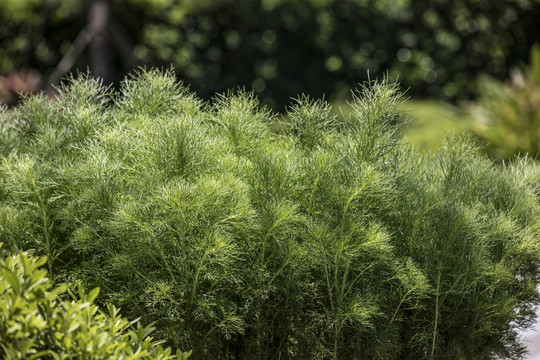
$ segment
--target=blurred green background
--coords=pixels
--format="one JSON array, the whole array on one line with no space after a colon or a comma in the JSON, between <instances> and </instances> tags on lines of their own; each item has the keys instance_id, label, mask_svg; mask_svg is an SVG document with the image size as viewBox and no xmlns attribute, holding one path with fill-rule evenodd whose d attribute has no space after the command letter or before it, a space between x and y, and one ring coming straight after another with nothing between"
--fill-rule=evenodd
<instances>
[{"instance_id":1,"label":"blurred green background","mask_svg":"<svg viewBox=\"0 0 540 360\"><path fill-rule=\"evenodd\" d=\"M479 138L504 145L508 134L515 132L512 149L489 148L488 152L497 160L537 150L538 94L538 76L532 49L540 34L540 0L271 0L2 0L0 7L0 102L12 105L18 101L17 92L33 92L58 82L68 72L89 70L115 85L130 71L140 66L173 67L181 79L204 100L227 90L242 87L257 93L262 103L277 111L283 111L292 98L302 93L318 98L323 96L335 104L345 104L351 89L368 78L388 77L399 82L413 100L407 105L412 118L419 118L406 129L407 137L424 148L436 148L440 134L447 130L477 132Z\"/></svg>"}]
</instances>

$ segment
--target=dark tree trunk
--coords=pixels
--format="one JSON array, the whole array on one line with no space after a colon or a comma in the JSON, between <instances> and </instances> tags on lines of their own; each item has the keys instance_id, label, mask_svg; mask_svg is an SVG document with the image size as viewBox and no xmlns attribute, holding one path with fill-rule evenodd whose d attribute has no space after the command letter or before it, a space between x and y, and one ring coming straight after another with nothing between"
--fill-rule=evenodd
<instances>
[{"instance_id":1,"label":"dark tree trunk","mask_svg":"<svg viewBox=\"0 0 540 360\"><path fill-rule=\"evenodd\" d=\"M102 79L105 85L112 83L113 79L113 67L107 26L110 20L110 4L108 0L93 0L89 9L89 24L92 31L93 35L89 45L89 61L90 69L93 75Z\"/></svg>"}]
</instances>

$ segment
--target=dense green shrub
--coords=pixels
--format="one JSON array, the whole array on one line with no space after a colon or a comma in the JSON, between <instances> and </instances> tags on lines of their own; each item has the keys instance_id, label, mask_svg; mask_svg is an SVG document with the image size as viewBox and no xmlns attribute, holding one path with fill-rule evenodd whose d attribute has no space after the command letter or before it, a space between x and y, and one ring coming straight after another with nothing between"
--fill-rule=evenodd
<instances>
[{"instance_id":1,"label":"dense green shrub","mask_svg":"<svg viewBox=\"0 0 540 360\"><path fill-rule=\"evenodd\" d=\"M112 305L108 305L108 313L103 313L92 303L99 293L98 287L87 294L79 284L79 296L72 301L59 299L59 295L66 290L65 286L52 288L49 280L46 276L46 270L39 269L47 260L42 257L36 257L24 252L19 251L13 254L0 250L0 357L6 360L55 359L142 359L149 360L186 359L189 354L178 351L176 356L172 355L170 348L164 349L148 335L155 329L149 326L143 327L136 321L130 322L119 315L119 310Z\"/></svg>"},{"instance_id":2,"label":"dense green shrub","mask_svg":"<svg viewBox=\"0 0 540 360\"><path fill-rule=\"evenodd\" d=\"M515 156L528 154L533 157L537 157L540 153L540 46L536 45L531 49L529 66L522 70L515 67L510 82L506 84L489 77L484 77L478 102L471 109L474 116L474 129L487 144L487 148L490 155L497 160L505 160Z\"/></svg>"},{"instance_id":3,"label":"dense green shrub","mask_svg":"<svg viewBox=\"0 0 540 360\"><path fill-rule=\"evenodd\" d=\"M111 94L94 79L69 80L54 102L42 97L30 97L19 107L2 113L0 180L0 236L5 243L46 255L49 274L57 282L82 282L88 287L100 286L103 300L121 307L124 315L156 323L156 337L175 347L193 349L193 359L461 359L518 358L522 350L516 331L531 324L539 297L536 288L540 274L540 208L538 202L540 168L530 160L498 167L485 158L468 138L449 138L437 154L421 155L401 140L398 129L405 119L397 86L375 81L356 92L349 117L343 121L336 119L327 103L302 97L291 107L286 122L260 107L252 94L241 91L218 96L209 104L201 101L174 80L170 72L147 71L126 79L119 94Z\"/></svg>"}]
</instances>

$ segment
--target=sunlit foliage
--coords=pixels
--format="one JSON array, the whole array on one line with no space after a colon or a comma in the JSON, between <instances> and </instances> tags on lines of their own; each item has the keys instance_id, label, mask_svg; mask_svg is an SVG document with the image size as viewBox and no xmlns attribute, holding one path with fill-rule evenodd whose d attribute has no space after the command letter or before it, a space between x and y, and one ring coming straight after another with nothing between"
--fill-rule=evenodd
<instances>
[{"instance_id":1,"label":"sunlit foliage","mask_svg":"<svg viewBox=\"0 0 540 360\"><path fill-rule=\"evenodd\" d=\"M88 288L101 287L100 301L120 306L125 316L155 323L155 336L173 347L193 350L193 359L466 359L518 358L523 350L517 339L517 330L533 322L540 271L540 245L539 168L529 160L500 167L481 155L471 138L447 138L439 153L421 155L403 141L399 129L406 120L398 87L385 81L368 83L356 92L346 119L338 120L325 101L301 97L291 105L288 117L281 119L259 105L255 95L243 91L224 93L206 104L177 82L171 72L141 71L125 80L117 94L84 77L66 82L55 101L36 96L1 115L0 210L0 237L7 244L48 256L46 266L53 282L81 282Z\"/></svg>"}]
</instances>

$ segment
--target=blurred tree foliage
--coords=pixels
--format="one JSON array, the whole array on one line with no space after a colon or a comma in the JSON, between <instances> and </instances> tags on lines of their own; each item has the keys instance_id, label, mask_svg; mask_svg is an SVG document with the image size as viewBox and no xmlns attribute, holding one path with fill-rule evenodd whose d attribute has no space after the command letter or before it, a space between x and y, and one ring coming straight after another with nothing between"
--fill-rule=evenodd
<instances>
[{"instance_id":1,"label":"blurred tree foliage","mask_svg":"<svg viewBox=\"0 0 540 360\"><path fill-rule=\"evenodd\" d=\"M395 0L243 0L240 5L234 0L116 0L111 4L115 19L130 35L136 56L145 64L163 66L174 65L180 77L204 98L238 85L253 88L270 106L287 104L290 97L303 92L319 97L323 94L348 94L348 89L366 78L368 72L373 75L388 71L410 89L410 94L451 99L467 98L474 91L478 73L485 73L500 79L504 78L510 65L526 59L530 47L540 32L540 0L493 1L489 0L429 1ZM4 0L0 20L0 74L14 67L31 67L48 74L67 51L85 21L87 2L80 0ZM130 69L116 56L117 80ZM88 64L83 55L75 66L84 69Z\"/></svg>"}]
</instances>

